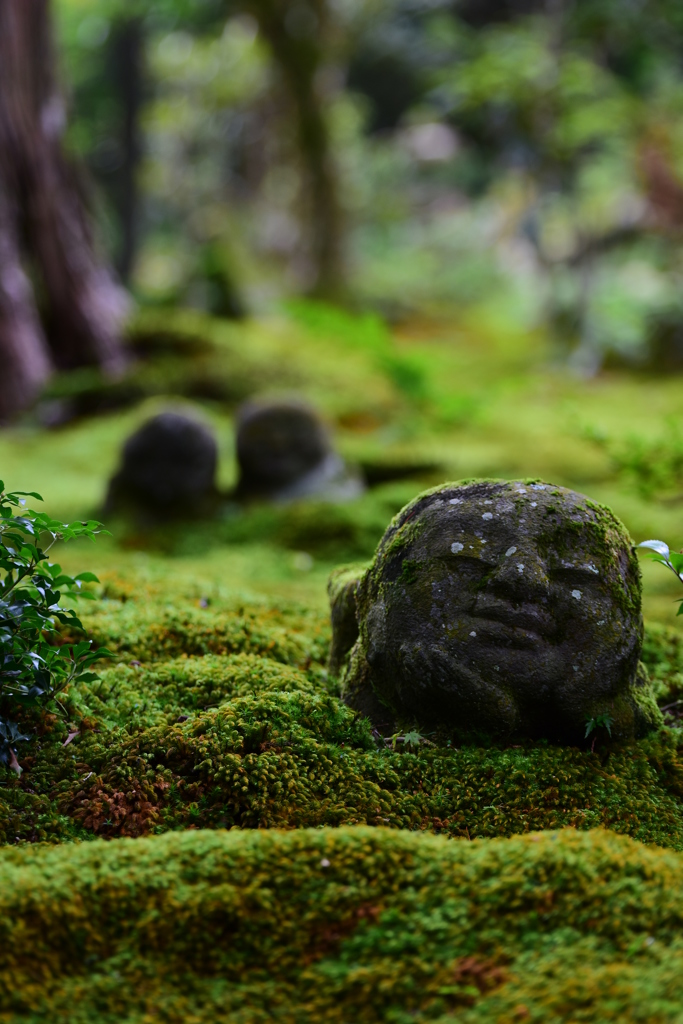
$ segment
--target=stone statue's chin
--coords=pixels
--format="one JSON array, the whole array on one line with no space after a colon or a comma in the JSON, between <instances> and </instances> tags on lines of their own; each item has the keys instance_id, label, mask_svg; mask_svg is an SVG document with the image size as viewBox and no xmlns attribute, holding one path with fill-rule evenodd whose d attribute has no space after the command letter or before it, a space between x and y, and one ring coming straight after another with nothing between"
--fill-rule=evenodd
<instances>
[{"instance_id":1,"label":"stone statue's chin","mask_svg":"<svg viewBox=\"0 0 683 1024\"><path fill-rule=\"evenodd\" d=\"M473 705L477 710L476 718L480 727L512 733L518 722L517 700L501 685L503 676L492 669L482 671L480 666L468 666L453 658L450 653L436 646L430 647L402 647L390 674L394 685L400 694L404 709L421 719L435 725L441 724L449 718L462 726L471 718ZM415 679L420 679L420 686L415 686Z\"/></svg>"}]
</instances>

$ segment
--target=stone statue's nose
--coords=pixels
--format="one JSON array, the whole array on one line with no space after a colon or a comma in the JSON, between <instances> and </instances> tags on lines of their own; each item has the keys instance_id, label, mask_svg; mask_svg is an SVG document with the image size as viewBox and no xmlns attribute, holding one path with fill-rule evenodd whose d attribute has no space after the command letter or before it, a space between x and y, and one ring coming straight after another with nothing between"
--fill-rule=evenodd
<instances>
[{"instance_id":1,"label":"stone statue's nose","mask_svg":"<svg viewBox=\"0 0 683 1024\"><path fill-rule=\"evenodd\" d=\"M497 593L511 594L516 600L533 599L547 596L550 589L550 583L543 560L535 550L521 547L508 550L501 560L498 569L490 576L490 584Z\"/></svg>"}]
</instances>

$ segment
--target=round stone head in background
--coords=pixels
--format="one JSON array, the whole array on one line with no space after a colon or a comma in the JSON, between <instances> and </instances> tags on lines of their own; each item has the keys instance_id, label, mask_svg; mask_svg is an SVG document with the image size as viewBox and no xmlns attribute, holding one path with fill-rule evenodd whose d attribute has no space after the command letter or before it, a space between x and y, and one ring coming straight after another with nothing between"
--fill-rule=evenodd
<instances>
[{"instance_id":1,"label":"round stone head in background","mask_svg":"<svg viewBox=\"0 0 683 1024\"><path fill-rule=\"evenodd\" d=\"M354 497L363 490L361 480L348 470L343 461L334 451L327 428L315 411L305 404L296 400L262 401L253 400L243 405L237 414L236 435L236 451L239 468L237 496L243 498L265 498L277 501L287 501L310 496L320 496L336 500Z\"/></svg>"},{"instance_id":2,"label":"round stone head in background","mask_svg":"<svg viewBox=\"0 0 683 1024\"><path fill-rule=\"evenodd\" d=\"M200 509L216 495L215 479L217 464L217 445L211 431L199 421L181 412L168 411L155 416L142 425L126 442L123 449L121 467L111 481L107 503L108 510L131 506L160 515L175 515L190 514Z\"/></svg>"},{"instance_id":3,"label":"round stone head in background","mask_svg":"<svg viewBox=\"0 0 683 1024\"><path fill-rule=\"evenodd\" d=\"M444 726L464 736L523 736L581 743L591 720L609 721L614 736L630 737L660 720L647 680L639 671L642 631L639 569L628 533L611 511L570 490L542 482L477 482L441 486L416 498L392 522L356 592L359 637L349 659L344 687L351 703L358 703L360 687L371 685L375 695L401 719L432 727Z\"/></svg>"}]
</instances>

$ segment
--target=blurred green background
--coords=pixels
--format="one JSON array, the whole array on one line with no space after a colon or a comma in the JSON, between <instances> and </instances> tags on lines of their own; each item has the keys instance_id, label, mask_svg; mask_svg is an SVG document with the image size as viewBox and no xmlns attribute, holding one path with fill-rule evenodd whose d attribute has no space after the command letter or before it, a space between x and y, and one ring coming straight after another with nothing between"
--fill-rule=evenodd
<instances>
[{"instance_id":1,"label":"blurred green background","mask_svg":"<svg viewBox=\"0 0 683 1024\"><path fill-rule=\"evenodd\" d=\"M154 411L184 402L214 426L221 453L219 484L227 490L235 481L233 412L251 394L300 394L312 402L332 427L340 453L384 481L343 507L311 502L283 508L227 506L219 520L142 533L122 523L92 552L77 548L63 559L119 570L134 565L217 580L228 586L286 594L322 605L326 575L335 563L369 557L389 518L418 491L447 478L537 476L575 488L613 507L637 541L659 536L676 549L683 544L683 391L680 385L683 362L683 8L672 0L295 0L285 5L274 0L55 0L53 9L61 83L69 112L64 145L79 168L100 246L133 298L125 336L131 361L124 377L112 381L94 366L54 374L36 405L0 432L0 468L8 487L40 490L51 513L64 518L98 514L124 439ZM646 614L665 622L675 615L676 580L644 561Z\"/></svg>"}]
</instances>

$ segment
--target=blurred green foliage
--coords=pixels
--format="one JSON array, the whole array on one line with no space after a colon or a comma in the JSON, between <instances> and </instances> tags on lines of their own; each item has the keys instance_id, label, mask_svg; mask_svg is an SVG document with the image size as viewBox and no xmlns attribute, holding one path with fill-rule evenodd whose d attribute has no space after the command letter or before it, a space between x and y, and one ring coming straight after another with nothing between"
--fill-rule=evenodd
<instances>
[{"instance_id":1,"label":"blurred green foliage","mask_svg":"<svg viewBox=\"0 0 683 1024\"><path fill-rule=\"evenodd\" d=\"M485 5L407 0L351 0L343 5L324 4L282 23L286 34L308 33L321 69L320 81L346 221L350 293L389 314L494 302L519 324L543 322L581 371L591 373L608 357L633 362L668 359L656 344L662 318L680 324L680 232L683 227L683 132L674 113L681 105L683 28L679 7L668 0L627 7L609 0L589 0L581 5L497 2ZM222 315L268 307L278 296L306 286L304 182L292 111L273 50L260 36L249 3L109 0L95 11L83 0L57 0L65 75L71 89L71 141L103 186L101 212L113 250L120 252L126 215L123 179L137 190L131 284L147 302L186 303ZM137 107L129 111L121 84L121 30L136 24L141 48ZM406 387L420 387L404 364L395 371ZM126 136L126 116L136 118L137 143ZM683 348L674 343L674 361L683 361ZM131 159L136 166L128 179L122 169Z\"/></svg>"},{"instance_id":2,"label":"blurred green foliage","mask_svg":"<svg viewBox=\"0 0 683 1024\"><path fill-rule=\"evenodd\" d=\"M646 499L677 504L681 500L683 493L683 438L678 419L670 415L663 425L664 429L661 435L655 439L631 434L618 441L596 430L587 430L587 438L607 453L616 472L635 486L639 493Z\"/></svg>"}]
</instances>

